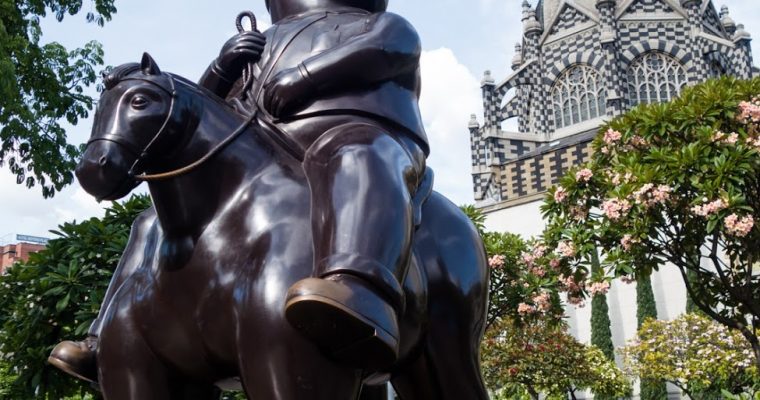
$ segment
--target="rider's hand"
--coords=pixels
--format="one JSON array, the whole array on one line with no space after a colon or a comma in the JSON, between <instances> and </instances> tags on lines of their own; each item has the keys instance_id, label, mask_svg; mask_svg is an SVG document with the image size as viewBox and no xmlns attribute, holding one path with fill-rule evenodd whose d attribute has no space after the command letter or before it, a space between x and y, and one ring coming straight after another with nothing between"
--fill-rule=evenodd
<instances>
[{"instance_id":1,"label":"rider's hand","mask_svg":"<svg viewBox=\"0 0 760 400\"><path fill-rule=\"evenodd\" d=\"M281 71L273 77L264 89L264 107L274 117L282 117L293 111L310 99L314 95L316 88L309 78L302 65L301 67L292 68Z\"/></svg>"},{"instance_id":2,"label":"rider's hand","mask_svg":"<svg viewBox=\"0 0 760 400\"><path fill-rule=\"evenodd\" d=\"M235 81L241 76L244 69L249 63L255 63L259 61L266 42L265 36L261 33L257 31L244 31L234 36L225 43L216 61L216 67L219 69L223 76L231 81Z\"/></svg>"}]
</instances>

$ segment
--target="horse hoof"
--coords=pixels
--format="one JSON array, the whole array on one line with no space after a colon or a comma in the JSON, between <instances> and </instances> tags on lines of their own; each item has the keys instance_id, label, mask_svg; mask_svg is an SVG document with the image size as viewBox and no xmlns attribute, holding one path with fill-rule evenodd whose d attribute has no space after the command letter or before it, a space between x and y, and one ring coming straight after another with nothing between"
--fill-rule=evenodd
<instances>
[{"instance_id":1,"label":"horse hoof","mask_svg":"<svg viewBox=\"0 0 760 400\"><path fill-rule=\"evenodd\" d=\"M285 315L290 324L311 340L329 356L340 363L368 371L381 371L393 365L398 358L399 340L399 331L396 313L390 305L371 289L359 278L346 275L337 275L328 279L308 278L295 283L288 291Z\"/></svg>"},{"instance_id":2,"label":"horse hoof","mask_svg":"<svg viewBox=\"0 0 760 400\"><path fill-rule=\"evenodd\" d=\"M64 341L58 344L52 351L48 359L48 363L68 374L91 383L97 384L97 376L95 343L88 343L88 341L97 340L89 338L82 342Z\"/></svg>"}]
</instances>

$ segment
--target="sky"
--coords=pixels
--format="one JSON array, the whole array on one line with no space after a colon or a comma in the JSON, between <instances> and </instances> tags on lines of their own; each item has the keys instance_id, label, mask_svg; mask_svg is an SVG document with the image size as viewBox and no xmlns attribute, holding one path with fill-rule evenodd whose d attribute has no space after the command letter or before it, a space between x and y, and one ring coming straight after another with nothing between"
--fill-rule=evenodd
<instances>
[{"instance_id":1,"label":"sky","mask_svg":"<svg viewBox=\"0 0 760 400\"><path fill-rule=\"evenodd\" d=\"M476 114L482 122L482 102L480 94L480 81L485 70L491 70L497 82L508 76L515 43L521 41L521 0L390 0L389 10L403 16L415 26L422 40L423 52L421 61L422 81L421 111L432 149L428 163L436 172L435 188L457 204L473 203L470 161L468 123L471 114ZM162 70L175 73L196 81L215 57L226 40L237 32L233 23L239 11L252 10L257 16L262 30L270 25L263 0L191 0L116 0L118 11L104 27L85 23L84 14L66 17L61 24L50 18L43 22L44 42L60 42L68 48L80 47L92 39L103 43L106 66L138 61L145 50L151 54ZM5 169L0 169L0 209L4 210L0 223L0 243L14 241L13 233L52 237L48 231L62 223L101 215L106 203L98 204L75 183L56 195L53 199L43 199L39 187L28 189L15 183L15 178ZM759 0L725 0L715 3L716 7L727 4L736 23L744 23L753 37L760 38L760 17ZM68 129L69 141L76 144L85 142L89 136L92 120L87 119ZM753 43L753 53L759 54L757 44ZM137 190L146 191L144 184Z\"/></svg>"}]
</instances>

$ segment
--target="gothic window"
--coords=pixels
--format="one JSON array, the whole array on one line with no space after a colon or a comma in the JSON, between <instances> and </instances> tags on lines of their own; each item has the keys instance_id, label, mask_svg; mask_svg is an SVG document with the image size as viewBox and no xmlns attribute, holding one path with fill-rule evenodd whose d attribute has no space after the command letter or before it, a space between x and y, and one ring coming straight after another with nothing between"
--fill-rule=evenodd
<instances>
[{"instance_id":1,"label":"gothic window","mask_svg":"<svg viewBox=\"0 0 760 400\"><path fill-rule=\"evenodd\" d=\"M635 60L629 68L628 73L629 98L632 105L669 101L680 93L681 88L687 84L687 77L685 69L675 58L660 52L648 52Z\"/></svg>"},{"instance_id":2,"label":"gothic window","mask_svg":"<svg viewBox=\"0 0 760 400\"><path fill-rule=\"evenodd\" d=\"M591 67L584 65L578 65L567 70L557 79L552 89L551 96L553 104L555 125L557 129L602 116L606 113L604 82L600 74Z\"/></svg>"}]
</instances>

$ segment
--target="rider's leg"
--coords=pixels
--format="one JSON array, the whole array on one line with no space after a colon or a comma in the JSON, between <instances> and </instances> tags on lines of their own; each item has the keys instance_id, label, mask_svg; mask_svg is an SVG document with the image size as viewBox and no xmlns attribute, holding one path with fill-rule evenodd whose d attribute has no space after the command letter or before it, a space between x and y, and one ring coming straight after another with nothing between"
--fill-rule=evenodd
<instances>
[{"instance_id":1,"label":"rider's leg","mask_svg":"<svg viewBox=\"0 0 760 400\"><path fill-rule=\"evenodd\" d=\"M366 368L381 368L393 362L398 355L398 315L404 308L402 284L408 263L414 226L411 199L424 170L424 154L413 141L404 137L394 137L381 128L372 124L356 123L333 128L317 140L306 152L304 167L310 185L315 257L315 277L298 282L289 290L286 315L291 323L314 340L336 358Z\"/></svg>"}]
</instances>

